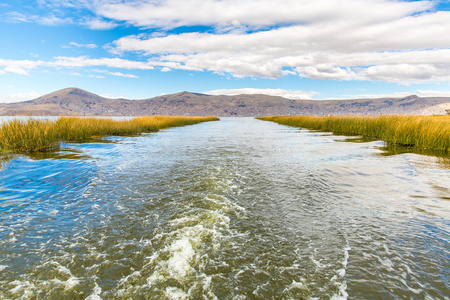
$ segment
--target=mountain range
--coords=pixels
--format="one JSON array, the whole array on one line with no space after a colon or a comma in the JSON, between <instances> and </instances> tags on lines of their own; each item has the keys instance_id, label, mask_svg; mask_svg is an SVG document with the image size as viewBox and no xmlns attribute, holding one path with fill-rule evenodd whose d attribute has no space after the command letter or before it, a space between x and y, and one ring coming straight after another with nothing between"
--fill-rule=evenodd
<instances>
[{"instance_id":1,"label":"mountain range","mask_svg":"<svg viewBox=\"0 0 450 300\"><path fill-rule=\"evenodd\" d=\"M93 116L129 116L152 115L196 115L200 116L211 115L222 117L227 116L254 116L277 115L333 115L337 114L354 115L409 114L443 114L450 113L450 97L419 97L415 95L399 98L358 99L352 100L294 100L281 97L265 95L251 95L245 94L232 96L220 95L212 95L184 92L140 100L116 99L105 98L78 88L66 88L28 101L0 104L0 115L6 116L29 115L53 116L62 115Z\"/></svg>"}]
</instances>

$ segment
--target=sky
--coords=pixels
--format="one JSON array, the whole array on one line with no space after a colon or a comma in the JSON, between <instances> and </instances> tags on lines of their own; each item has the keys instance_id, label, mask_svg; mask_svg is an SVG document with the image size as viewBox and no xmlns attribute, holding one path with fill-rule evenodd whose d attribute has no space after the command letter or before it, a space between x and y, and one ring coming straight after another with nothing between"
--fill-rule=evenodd
<instances>
[{"instance_id":1,"label":"sky","mask_svg":"<svg viewBox=\"0 0 450 300\"><path fill-rule=\"evenodd\" d=\"M1 0L0 8L0 102L13 102L33 99L63 88L78 87L99 95L112 98L143 99L185 91L210 94L265 94L281 96L291 99L309 99L316 100L384 97L400 97L415 94L419 96L450 96L450 0L422 1L372 0L113 0Z\"/></svg>"}]
</instances>

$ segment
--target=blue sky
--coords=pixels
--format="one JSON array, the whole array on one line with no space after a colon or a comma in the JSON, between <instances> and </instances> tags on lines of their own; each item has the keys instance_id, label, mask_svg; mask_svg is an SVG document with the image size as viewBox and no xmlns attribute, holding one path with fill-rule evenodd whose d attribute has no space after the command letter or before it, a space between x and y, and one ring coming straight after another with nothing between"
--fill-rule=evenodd
<instances>
[{"instance_id":1,"label":"blue sky","mask_svg":"<svg viewBox=\"0 0 450 300\"><path fill-rule=\"evenodd\" d=\"M167 0L3 0L0 4L0 103L27 100L67 87L78 87L103 96L116 98L141 99L184 91L213 94L262 93L282 96L292 99L332 99L416 95L423 96L450 96L450 1L336 0Z\"/></svg>"}]
</instances>

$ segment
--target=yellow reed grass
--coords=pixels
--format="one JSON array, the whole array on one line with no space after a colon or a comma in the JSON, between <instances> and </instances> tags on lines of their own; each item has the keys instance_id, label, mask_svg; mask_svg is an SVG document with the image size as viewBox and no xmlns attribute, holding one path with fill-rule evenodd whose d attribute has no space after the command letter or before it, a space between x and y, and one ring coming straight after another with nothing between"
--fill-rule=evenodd
<instances>
[{"instance_id":1,"label":"yellow reed grass","mask_svg":"<svg viewBox=\"0 0 450 300\"><path fill-rule=\"evenodd\" d=\"M5 123L0 126L0 151L4 153L10 152L31 151L41 151L52 148L56 148L61 141L70 142L76 142L85 141L95 137L114 135L133 135L145 132L154 132L165 128L196 124L202 122L220 120L215 117L196 117L174 116L150 116L146 117L140 117L129 120L117 121L111 119L95 118L60 117L56 121L31 119L26 121L14 120Z\"/></svg>"},{"instance_id":2,"label":"yellow reed grass","mask_svg":"<svg viewBox=\"0 0 450 300\"><path fill-rule=\"evenodd\" d=\"M360 135L380 139L395 144L414 146L418 148L446 151L450 151L450 116L391 116L364 117L360 116L326 116L322 117L306 116L281 116L261 117L257 118L261 120L272 121L281 124L292 126L331 132L335 134L350 135Z\"/></svg>"}]
</instances>

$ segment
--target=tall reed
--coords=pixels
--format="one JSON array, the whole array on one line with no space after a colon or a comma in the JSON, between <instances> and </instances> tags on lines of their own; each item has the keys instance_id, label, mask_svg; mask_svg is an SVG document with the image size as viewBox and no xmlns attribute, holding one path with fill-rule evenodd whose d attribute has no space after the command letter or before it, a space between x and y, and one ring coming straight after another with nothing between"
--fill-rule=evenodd
<instances>
[{"instance_id":1,"label":"tall reed","mask_svg":"<svg viewBox=\"0 0 450 300\"><path fill-rule=\"evenodd\" d=\"M394 116L389 116L366 117L358 116L326 116L322 117L306 116L281 116L261 117L257 118L261 120L272 121L281 124L297 127L333 132L334 134L351 135L360 135L377 138L395 144L414 146L423 149L428 149L450 151L450 116Z\"/></svg>"},{"instance_id":2,"label":"tall reed","mask_svg":"<svg viewBox=\"0 0 450 300\"><path fill-rule=\"evenodd\" d=\"M85 141L95 137L114 135L133 135L145 132L154 132L165 128L196 124L202 122L220 120L215 117L196 117L174 116L149 116L145 117L138 117L130 120L116 121L111 119L95 118L60 117L56 121L31 119L26 121L18 120L13 120L5 123L0 126L0 151L4 153L8 152L33 151L41 151L58 146L60 142L76 142Z\"/></svg>"}]
</instances>

